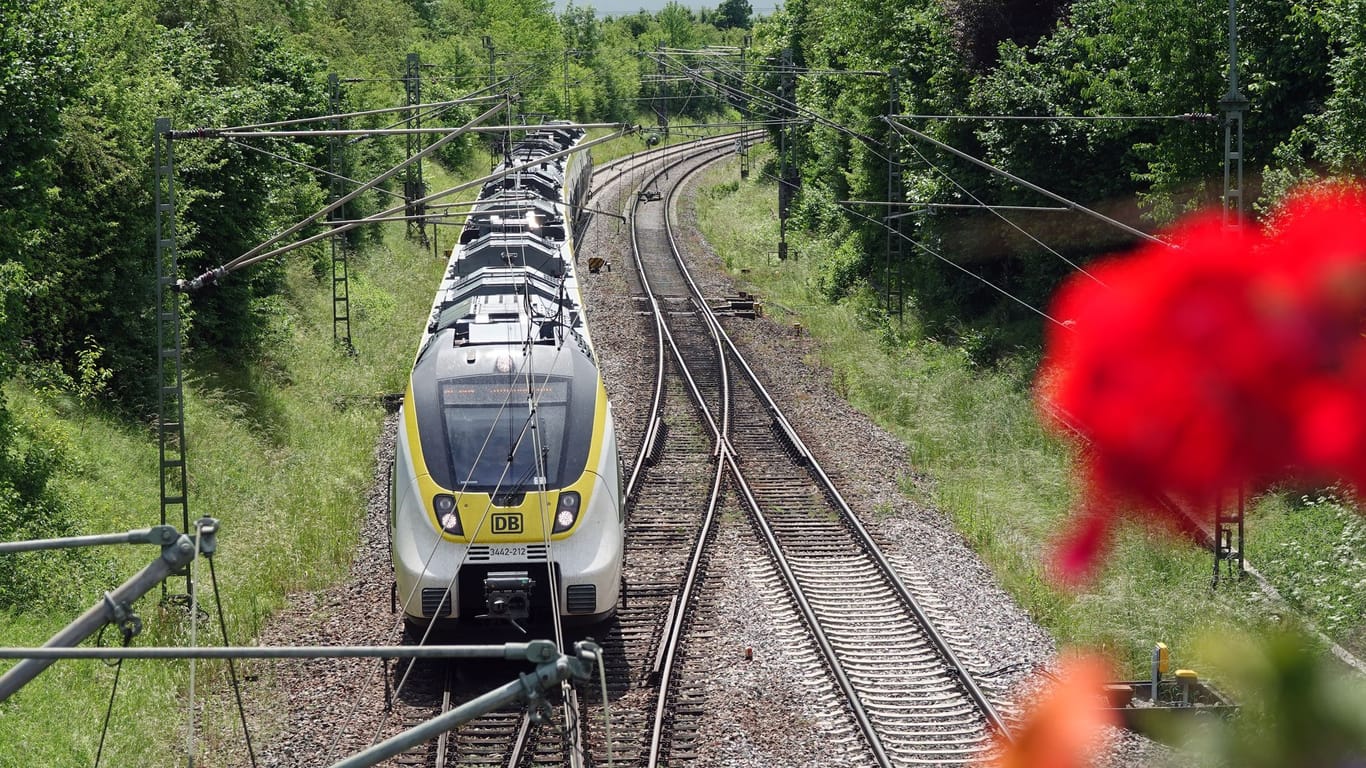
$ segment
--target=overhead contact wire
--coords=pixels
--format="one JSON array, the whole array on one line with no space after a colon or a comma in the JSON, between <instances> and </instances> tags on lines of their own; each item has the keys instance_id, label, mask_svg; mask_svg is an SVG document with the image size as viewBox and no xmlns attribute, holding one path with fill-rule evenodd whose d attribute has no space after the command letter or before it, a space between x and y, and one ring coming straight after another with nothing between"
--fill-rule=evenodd
<instances>
[{"instance_id":1,"label":"overhead contact wire","mask_svg":"<svg viewBox=\"0 0 1366 768\"><path fill-rule=\"evenodd\" d=\"M741 96L758 102L762 105L775 109L790 109L795 115L804 117L862 142L871 154L886 162L896 164L894 159L887 157L881 150L886 150L886 145L869 135L862 133L831 119L811 108L802 105L794 98L789 100L766 89L755 87L752 92L705 76L686 67L664 60L665 65L677 69L681 69L688 77L703 79L706 83L728 95ZM783 123L792 122L784 119Z\"/></svg>"},{"instance_id":2,"label":"overhead contact wire","mask_svg":"<svg viewBox=\"0 0 1366 768\"><path fill-rule=\"evenodd\" d=\"M476 96L478 94L488 90L493 86L487 86L476 91L469 96L454 100L350 112L270 122L227 127L219 129L211 129L212 132L247 131L278 127L385 114L416 109L448 109L462 104L499 99L501 95Z\"/></svg>"},{"instance_id":3,"label":"overhead contact wire","mask_svg":"<svg viewBox=\"0 0 1366 768\"><path fill-rule=\"evenodd\" d=\"M539 432L537 428L539 399L536 389L534 319L525 243L527 239L519 240L519 250L521 262L524 298L528 320L523 344L526 356L525 377L534 464L537 472L537 493L540 510L543 543L546 549L547 579L549 586L553 632L556 646L560 653L565 653L563 631L559 615L558 584L555 574L552 538L553 515L548 512L547 486L548 475ZM556 345L556 360L563 349L564 339L560 338ZM545 385L549 383L550 372L546 373ZM542 393L548 388L542 385Z\"/></svg>"},{"instance_id":4,"label":"overhead contact wire","mask_svg":"<svg viewBox=\"0 0 1366 768\"><path fill-rule=\"evenodd\" d=\"M459 499L469 492L468 487L473 478L473 474L482 459L499 424L503 411L509 406L511 391L500 406L499 413L495 418L458 493L454 513L459 515ZM490 501L485 507L479 521L471 533L467 535L468 541L438 604L442 604L448 599L468 555L469 549L474 543L476 534L483 526L491 509L492 503L490 495ZM445 530L437 519L438 534L424 560L422 569L424 573L428 571L430 565L438 550L445 541ZM395 686L393 695L396 700L405 688L415 665L409 664ZM407 608L418 593L421 581L417 581L400 605L406 616ZM435 627L434 619L426 627L417 641L418 646L426 645ZM376 723L369 743L373 746L379 739L382 723ZM502 484L511 465L509 461L505 466L498 485ZM400 630L405 619L401 615L396 623L396 631ZM425 500L418 499L424 506L425 513Z\"/></svg>"},{"instance_id":5,"label":"overhead contact wire","mask_svg":"<svg viewBox=\"0 0 1366 768\"><path fill-rule=\"evenodd\" d=\"M1010 219L994 207L985 205L982 200L951 176L942 168L927 158L918 148L912 147L912 151L927 165L956 187L976 203L981 206L1042 248L1074 269L1100 285L1108 287L1105 283L1084 267L1055 250Z\"/></svg>"},{"instance_id":6,"label":"overhead contact wire","mask_svg":"<svg viewBox=\"0 0 1366 768\"><path fill-rule=\"evenodd\" d=\"M535 466L533 470L539 470L541 479L540 486L543 532L547 549L547 571L551 578L552 614L555 618L556 639L557 645L563 652L564 645L563 632L558 613L558 586L554 580L552 542L549 538L553 520L546 520L547 510L545 480L547 473L539 442L539 433L532 422L540 406L540 392L544 392L550 377L549 373L537 388L533 361L535 341L531 322L522 343L527 355L513 375L524 375L529 383L529 416L511 450L511 455L515 456L525 438L528 427L532 430L533 448ZM450 582L446 585L443 601L449 596L461 569L469 553L469 547L474 544L477 533L483 526L492 508L492 497L507 483L512 465L511 460L505 464L502 474L481 515L479 522L467 536L468 541ZM493 430L498 428L502 415L511 404L512 390L505 397L470 470L463 481L458 492L462 497L469 492L468 486L472 482L474 469L481 461L490 444ZM439 535L424 560L424 572L444 540L444 535ZM551 362L551 371L568 340L567 333L557 342L555 356ZM396 686L395 696L402 691L408 680L412 670L411 664ZM510 168L508 173L518 173L537 164L540 160ZM425 644L436 622L432 622L418 641L419 645ZM528 318L534 317L533 308L530 304L530 290L525 290ZM406 609L416 595L417 584L402 602ZM527 268L525 246L519 245L522 267ZM371 740L372 745L378 739L379 729L377 724ZM401 626L403 621L401 617L394 628L396 632ZM557 315L564 313L560 305L557 309ZM586 149L587 145L576 148ZM535 206L526 206L533 210ZM456 513L460 510L457 504Z\"/></svg>"},{"instance_id":7,"label":"overhead contact wire","mask_svg":"<svg viewBox=\"0 0 1366 768\"><path fill-rule=\"evenodd\" d=\"M930 141L965 159L987 167L994 172L1000 173L1015 182L1022 184L1064 204L1071 208L1099 218L1105 222L1123 229L1131 234L1156 242L1165 242L1157 238L1123 224L1081 205L1038 187L958 151L921 133L901 124L889 117L884 119L895 132L902 134L909 132L919 137ZM871 138L824 117L809 108L801 106L794 100L788 101L766 89L754 88L757 92L763 94L765 98L755 99L771 107L790 108L799 114L805 112L822 124L862 140L866 143L873 142ZM1104 283L1083 267L1054 250L1017 225L998 211L992 210L995 215L1055 256L1065 262L1074 269L1103 285ZM711 78L705 79L717 89L729 95L750 98L749 92ZM928 160L923 154L916 150L917 155L927 164L943 175L979 203L982 201L955 181L948 174ZM869 149L872 153L887 162L904 167L906 165L877 152L875 147L870 144ZM681 68L690 78L704 78L702 74L686 67ZM1163 116L1163 119L1185 119L1187 116ZM1131 119L1158 119L1153 116L1139 116ZM658 59L666 65L678 68L677 65ZM1026 303L1025 305L1035 312L1044 313ZM861 72L852 74L885 74L879 73ZM778 68L774 71L784 73L784 68ZM955 263L949 262L960 269L964 269ZM1018 301L1013 295L1005 294ZM918 243L914 243L919 247L925 247ZM1101 115L1095 118L1101 120Z\"/></svg>"},{"instance_id":8,"label":"overhead contact wire","mask_svg":"<svg viewBox=\"0 0 1366 768\"><path fill-rule=\"evenodd\" d=\"M980 159L959 150L922 132L909 127L889 117L882 119L896 132L910 135L934 145L958 157L1062 204L1075 211L1083 213L1141 239L1158 244L1171 246L1167 241L1119 221L1031 182Z\"/></svg>"},{"instance_id":9,"label":"overhead contact wire","mask_svg":"<svg viewBox=\"0 0 1366 768\"><path fill-rule=\"evenodd\" d=\"M502 489L512 465L510 461L505 463L503 473L495 487L493 493L489 494L489 503L485 507L481 517L473 532L467 535L469 541L462 554L461 560L457 565L443 595L443 600L449 596L460 571L468 557L470 547L475 543L477 533L483 526L488 517L493 505L492 501L493 495ZM500 425L497 417L490 429L471 469L471 474L467 476L460 494L468 493L467 487L472 478L473 466L477 466L487 448L493 432ZM394 696L398 696L405 686L412 671L412 665L410 665L396 686ZM516 442L511 450L511 455L515 455L516 451L525 437L530 419L522 424L523 426ZM429 623L422 636L418 641L418 646L425 645L435 626L435 621ZM426 571L426 564L429 564L436 551L444 539L439 536L433 548L428 555L424 567ZM500 415L511 403L511 389L500 407ZM378 724L372 736L371 745L378 740L379 730ZM557 644L563 649L563 638L561 634L557 638ZM548 571L554 571L550 566L549 549L547 555ZM409 600L415 595L415 591L409 593ZM514 371L514 376L519 375ZM524 362L523 366L528 364ZM557 349L557 357L559 352ZM409 603L405 602L405 606Z\"/></svg>"},{"instance_id":10,"label":"overhead contact wire","mask_svg":"<svg viewBox=\"0 0 1366 768\"><path fill-rule=\"evenodd\" d=\"M244 254L226 263L223 268L229 271L254 263L254 258L272 245L312 224L316 223L323 217L346 204L362 193L396 175L409 165L423 158L463 134L458 131L442 137L425 148L364 184L325 206L322 210L309 216L251 249ZM466 128L475 126L492 117L502 109L501 105L481 114L465 124Z\"/></svg>"},{"instance_id":11,"label":"overhead contact wire","mask_svg":"<svg viewBox=\"0 0 1366 768\"><path fill-rule=\"evenodd\" d=\"M852 214L884 228L924 252L948 264L956 269L986 285L1004 296L1034 313L1059 326L1071 330L1070 326L1058 320L1047 313L1001 287L946 257L935 250L909 237L888 225L883 221L866 215L852 209L847 209Z\"/></svg>"},{"instance_id":12,"label":"overhead contact wire","mask_svg":"<svg viewBox=\"0 0 1366 768\"><path fill-rule=\"evenodd\" d=\"M459 500L469 493L475 470L480 464L501 421L502 415L510 407L512 392L509 388L471 466L459 489L455 489L457 502L454 513L459 515ZM474 545L477 532L482 529L492 509L492 493L489 502L485 504L479 520L467 536L468 541L438 604L444 603L451 595L457 578L468 557L470 546ZM422 572L427 571L438 550L445 541L445 531L438 519L438 534L423 561ZM404 690L412 672L412 665L408 665L397 684L393 694L395 698ZM404 612L418 594L420 582L415 582L412 588L399 603ZM435 626L434 621L427 625L417 643L420 647L427 643ZM511 465L509 461L504 467L503 473L495 487L494 494L501 488L507 479ZM370 744L378 743L382 723L377 723L372 733ZM400 616L391 632L395 635L401 634L404 618ZM331 758L338 737L334 735L333 745L328 751ZM426 500L418 500L425 505Z\"/></svg>"},{"instance_id":13,"label":"overhead contact wire","mask_svg":"<svg viewBox=\"0 0 1366 768\"><path fill-rule=\"evenodd\" d=\"M459 573L468 557L469 549L475 542L477 533L483 526L492 510L492 501L493 495L503 488L513 463L509 462L505 463L503 473L495 487L493 493L489 494L489 501L485 506L479 521L474 527L473 532L466 535L469 540L453 573L451 581L447 584L443 599L449 597ZM493 430L497 429L501 420L502 413L511 405L511 389L509 391L500 407L499 412L490 428L490 432L485 435L485 439L471 467L470 472L466 477L459 492L460 496L469 493L468 486L472 482L474 469L481 462L493 436ZM424 572L444 539L440 535L424 560ZM515 455L525 436L530 420L528 419L511 450L511 455ZM418 641L419 646L425 644L434 628L434 622L428 625L422 636ZM395 695L403 689L411 672L410 665L396 687ZM415 584L403 604L406 608L416 594L417 584ZM530 364L531 355L529 353L519 368L523 369ZM557 643L563 651L563 638L561 634L557 638ZM377 728L371 743L379 737ZM556 357L557 359L562 347L557 347ZM548 564L550 555L549 548L547 549ZM540 405L538 399L532 406ZM523 255L523 266L525 266L525 259ZM542 498L542 505L544 508L544 498ZM519 375L515 371L514 376Z\"/></svg>"},{"instance_id":14,"label":"overhead contact wire","mask_svg":"<svg viewBox=\"0 0 1366 768\"><path fill-rule=\"evenodd\" d=\"M197 287L196 281L217 276L328 238L363 225L383 219L405 209L406 205L399 205L354 222L330 227L327 232L316 234L263 253L259 251L248 259L244 256L234 261L233 267L224 266L211 270L190 283L191 288ZM618 138L630 129L625 125L616 133L594 139L578 147L541 158L538 162L521 165L445 189L413 201L414 205L424 204L533 166L544 160L552 159L608 141ZM301 229L340 206L334 206L314 214L301 225ZM429 151L457 134L449 134L430 146L424 152ZM288 235L282 234L276 236L274 243ZM362 191L358 189L352 192L352 196ZM374 185L378 181L367 182Z\"/></svg>"},{"instance_id":15,"label":"overhead contact wire","mask_svg":"<svg viewBox=\"0 0 1366 768\"><path fill-rule=\"evenodd\" d=\"M230 138L224 139L229 144L276 159L289 163L321 175L355 185L359 185L363 182L303 162L287 156L269 151L246 143L236 138ZM380 187L374 187L373 190L396 198L407 200L402 195ZM328 222L318 222L319 225L324 225Z\"/></svg>"}]
</instances>

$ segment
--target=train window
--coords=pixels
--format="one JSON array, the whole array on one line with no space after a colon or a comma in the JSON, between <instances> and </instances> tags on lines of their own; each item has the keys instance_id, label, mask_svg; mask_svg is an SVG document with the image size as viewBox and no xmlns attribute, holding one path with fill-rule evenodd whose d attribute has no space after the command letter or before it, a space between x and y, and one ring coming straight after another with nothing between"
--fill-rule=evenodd
<instances>
[{"instance_id":1,"label":"train window","mask_svg":"<svg viewBox=\"0 0 1366 768\"><path fill-rule=\"evenodd\" d=\"M526 381L514 383L500 376L497 380L466 379L443 382L441 390L443 413L456 487L468 490L514 492L532 490L542 482L551 487L561 486L566 444L566 424L569 419L569 381L552 379L540 382L534 419L526 401Z\"/></svg>"}]
</instances>

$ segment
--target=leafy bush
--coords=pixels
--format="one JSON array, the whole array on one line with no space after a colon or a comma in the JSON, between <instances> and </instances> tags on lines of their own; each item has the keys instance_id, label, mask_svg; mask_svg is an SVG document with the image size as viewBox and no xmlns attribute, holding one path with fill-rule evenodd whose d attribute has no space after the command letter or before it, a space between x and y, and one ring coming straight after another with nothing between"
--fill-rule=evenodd
<instances>
[{"instance_id":1,"label":"leafy bush","mask_svg":"<svg viewBox=\"0 0 1366 768\"><path fill-rule=\"evenodd\" d=\"M843 239L836 248L832 249L829 256L822 262L817 279L817 284L822 297L833 302L853 293L857 286L864 282L866 252L861 246L857 234L851 234Z\"/></svg>"},{"instance_id":2,"label":"leafy bush","mask_svg":"<svg viewBox=\"0 0 1366 768\"><path fill-rule=\"evenodd\" d=\"M68 536L74 531L73 520L48 484L68 460L68 440L59 428L43 421L18 423L0 402L0 542ZM61 553L41 553L0 556L0 609L28 607L32 603L45 601L56 583L66 581L84 558L77 550Z\"/></svg>"}]
</instances>

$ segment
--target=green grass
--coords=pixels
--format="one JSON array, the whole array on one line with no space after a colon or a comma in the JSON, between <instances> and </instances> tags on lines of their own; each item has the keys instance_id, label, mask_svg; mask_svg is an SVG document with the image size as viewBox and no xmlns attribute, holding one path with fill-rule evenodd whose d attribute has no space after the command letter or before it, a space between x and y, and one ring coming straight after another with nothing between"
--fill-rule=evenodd
<instances>
[{"instance_id":1,"label":"green grass","mask_svg":"<svg viewBox=\"0 0 1366 768\"><path fill-rule=\"evenodd\" d=\"M1309 494L1284 493L1268 497L1261 502L1250 517L1248 539L1255 564L1276 586L1286 600L1313 620L1319 628L1359 657L1366 656L1366 542L1366 518L1338 494L1326 491Z\"/></svg>"},{"instance_id":2,"label":"green grass","mask_svg":"<svg viewBox=\"0 0 1366 768\"><path fill-rule=\"evenodd\" d=\"M1226 633L1259 634L1282 621L1252 584L1223 582L1217 593L1210 590L1212 556L1191 544L1132 526L1123 527L1094 582L1077 593L1059 590L1045 575L1053 541L1066 527L1074 490L1067 448L1039 426L1031 399L1029 362L1012 360L991 371L974 365L966 353L921 335L911 308L903 322L886 320L876 309L876 298L867 287L833 305L820 292L836 258L834 244L802 232L788 233L795 259L776 260L776 193L773 186L756 178L740 183L735 163L714 168L703 180L697 206L704 233L727 268L763 299L768 313L781 323L800 322L820 344L819 360L809 361L831 368L837 391L904 442L920 479L906 482L903 493L935 506L949 518L1018 602L1064 644L1094 646L1108 653L1126 674L1144 674L1153 642L1166 641L1182 666L1215 665L1218 659L1201 650L1201 639ZM1339 641L1361 648L1366 579L1366 529L1360 516L1330 503L1289 507L1273 495L1250 518L1248 554L1301 610Z\"/></svg>"},{"instance_id":3,"label":"green grass","mask_svg":"<svg viewBox=\"0 0 1366 768\"><path fill-rule=\"evenodd\" d=\"M276 311L267 364L243 370L191 349L187 374L186 408L191 516L216 516L222 525L216 564L232 641L248 643L291 592L321 588L345 577L358 535L374 467L373 451L383 418L381 394L403 391L419 334L445 262L404 239L402 225L387 225L382 240L368 245L351 263L351 313L355 356L349 356L332 342L330 278L316 279L307 258L289 262L287 292ZM158 523L157 447L146 425L125 423L61 397L40 396L13 384L5 392L15 418L61 440L71 458L54 483L82 533L125 531ZM0 708L0 767L93 765L114 670L96 662L59 662ZM102 764L121 766L183 766L188 664L142 661L125 664ZM123 546L92 550L46 602L4 617L3 644L38 645L95 600L156 557L154 548ZM135 606L147 626L137 645L185 644L188 623L182 614L161 612L154 592ZM215 717L197 740L240 747L235 717ZM197 672L199 689L227 684L223 665L201 662ZM200 622L199 643L217 644L217 625ZM430 163L427 172L433 186L450 182L451 175ZM196 579L202 600L211 599L207 568ZM454 231L442 230L442 241L454 239ZM462 170L462 179L477 174L473 167Z\"/></svg>"}]
</instances>

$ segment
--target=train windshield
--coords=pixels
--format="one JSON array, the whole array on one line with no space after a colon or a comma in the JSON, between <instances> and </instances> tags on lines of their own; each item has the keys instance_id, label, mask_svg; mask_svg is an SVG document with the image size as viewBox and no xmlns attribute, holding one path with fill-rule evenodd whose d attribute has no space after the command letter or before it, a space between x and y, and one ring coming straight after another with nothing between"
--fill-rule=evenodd
<instances>
[{"instance_id":1,"label":"train windshield","mask_svg":"<svg viewBox=\"0 0 1366 768\"><path fill-rule=\"evenodd\" d=\"M535 491L542 483L551 488L559 488L563 481L571 381L565 378L540 378L533 386L523 379L499 377L470 377L442 382L440 396L455 488L472 491L511 493Z\"/></svg>"}]
</instances>

